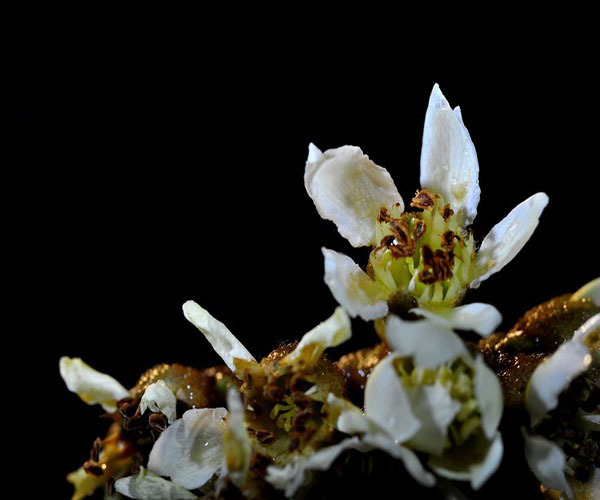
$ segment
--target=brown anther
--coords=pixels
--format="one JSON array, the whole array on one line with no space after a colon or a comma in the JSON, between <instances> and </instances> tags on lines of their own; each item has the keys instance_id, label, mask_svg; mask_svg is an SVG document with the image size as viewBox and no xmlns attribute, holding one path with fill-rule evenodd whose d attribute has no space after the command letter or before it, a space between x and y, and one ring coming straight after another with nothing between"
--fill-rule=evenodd
<instances>
[{"instance_id":1,"label":"brown anther","mask_svg":"<svg viewBox=\"0 0 600 500\"><path fill-rule=\"evenodd\" d=\"M310 397L302 392L298 391L292 393L292 401L297 407L301 409L305 409L312 405L313 401Z\"/></svg>"},{"instance_id":2,"label":"brown anther","mask_svg":"<svg viewBox=\"0 0 600 500\"><path fill-rule=\"evenodd\" d=\"M129 418L133 417L136 413L140 402L135 401L132 399L125 399L127 400L122 400L118 402L118 411L123 418Z\"/></svg>"},{"instance_id":3,"label":"brown anther","mask_svg":"<svg viewBox=\"0 0 600 500\"><path fill-rule=\"evenodd\" d=\"M455 236L456 236L454 232L450 230L448 230L441 235L441 244L442 248L448 252L452 252L454 250L455 244Z\"/></svg>"},{"instance_id":4,"label":"brown anther","mask_svg":"<svg viewBox=\"0 0 600 500\"><path fill-rule=\"evenodd\" d=\"M454 215L454 211L450 208L450 204L446 204L442 209L441 211L441 215L445 222L448 222L453 215Z\"/></svg>"},{"instance_id":5,"label":"brown anther","mask_svg":"<svg viewBox=\"0 0 600 500\"><path fill-rule=\"evenodd\" d=\"M86 473L91 475L98 476L96 477L102 476L103 472L102 468L99 464L95 462L90 460L91 461L87 461L83 464L83 468Z\"/></svg>"},{"instance_id":6,"label":"brown anther","mask_svg":"<svg viewBox=\"0 0 600 500\"><path fill-rule=\"evenodd\" d=\"M452 272L454 265L454 255L452 251L445 252L439 249L433 252L429 246L425 245L422 248L422 261L424 269L419 272L419 278L423 284L431 284L442 280L446 280L452 277Z\"/></svg>"},{"instance_id":7,"label":"brown anther","mask_svg":"<svg viewBox=\"0 0 600 500\"><path fill-rule=\"evenodd\" d=\"M273 432L267 430L248 428L248 431L255 435L257 440L263 444L269 444L273 442L275 438L275 436Z\"/></svg>"},{"instance_id":8,"label":"brown anther","mask_svg":"<svg viewBox=\"0 0 600 500\"><path fill-rule=\"evenodd\" d=\"M415 241L422 239L426 231L426 225L425 221L418 219L417 219L413 228L413 233L412 235Z\"/></svg>"},{"instance_id":9,"label":"brown anther","mask_svg":"<svg viewBox=\"0 0 600 500\"><path fill-rule=\"evenodd\" d=\"M310 388L312 384L305 379L300 373L297 373L292 376L290 380L289 387L291 392L296 392L300 391L304 392Z\"/></svg>"},{"instance_id":10,"label":"brown anther","mask_svg":"<svg viewBox=\"0 0 600 500\"><path fill-rule=\"evenodd\" d=\"M149 416L148 423L151 428L159 432L163 432L167 427L168 423L167 419L165 415L161 413L154 413Z\"/></svg>"},{"instance_id":11,"label":"brown anther","mask_svg":"<svg viewBox=\"0 0 600 500\"><path fill-rule=\"evenodd\" d=\"M422 261L425 268L432 268L434 265L434 254L430 247L428 245L424 245L421 249L421 251Z\"/></svg>"},{"instance_id":12,"label":"brown anther","mask_svg":"<svg viewBox=\"0 0 600 500\"><path fill-rule=\"evenodd\" d=\"M411 202L411 206L417 208L424 209L422 210L427 210L431 209L434 205L435 201L434 195L426 189L418 190Z\"/></svg>"},{"instance_id":13,"label":"brown anther","mask_svg":"<svg viewBox=\"0 0 600 500\"><path fill-rule=\"evenodd\" d=\"M410 236L410 232L407 224L402 221L398 220L394 220L389 223L389 227L394 236L398 244L402 246L407 246L411 244L412 240Z\"/></svg>"},{"instance_id":14,"label":"brown anther","mask_svg":"<svg viewBox=\"0 0 600 500\"><path fill-rule=\"evenodd\" d=\"M263 388L263 396L268 400L272 402L279 402L283 400L285 395L284 390L280 387L274 384L270 385L265 385Z\"/></svg>"},{"instance_id":15,"label":"brown anther","mask_svg":"<svg viewBox=\"0 0 600 500\"><path fill-rule=\"evenodd\" d=\"M420 271L418 276L420 281L425 284L431 284L435 283L437 280L432 268L428 268Z\"/></svg>"},{"instance_id":16,"label":"brown anther","mask_svg":"<svg viewBox=\"0 0 600 500\"><path fill-rule=\"evenodd\" d=\"M392 219L386 207L381 207L380 211L377 217L377 221L381 223L382 222L390 222Z\"/></svg>"},{"instance_id":17,"label":"brown anther","mask_svg":"<svg viewBox=\"0 0 600 500\"><path fill-rule=\"evenodd\" d=\"M98 436L94 442L92 448L90 452L90 461L94 462L98 462L102 445L102 441Z\"/></svg>"},{"instance_id":18,"label":"brown anther","mask_svg":"<svg viewBox=\"0 0 600 500\"><path fill-rule=\"evenodd\" d=\"M598 454L599 450L599 446L597 442L596 443L592 438L586 440L584 444L585 450L586 455L592 459L592 460L596 458Z\"/></svg>"},{"instance_id":19,"label":"brown anther","mask_svg":"<svg viewBox=\"0 0 600 500\"><path fill-rule=\"evenodd\" d=\"M306 425L310 419L315 415L309 410L305 409L297 412L292 421L292 429L298 432L302 432L306 430Z\"/></svg>"},{"instance_id":20,"label":"brown anther","mask_svg":"<svg viewBox=\"0 0 600 500\"><path fill-rule=\"evenodd\" d=\"M123 429L127 431L131 431L138 430L144 427L144 419L139 415L135 415L132 417L123 419L122 424Z\"/></svg>"}]
</instances>

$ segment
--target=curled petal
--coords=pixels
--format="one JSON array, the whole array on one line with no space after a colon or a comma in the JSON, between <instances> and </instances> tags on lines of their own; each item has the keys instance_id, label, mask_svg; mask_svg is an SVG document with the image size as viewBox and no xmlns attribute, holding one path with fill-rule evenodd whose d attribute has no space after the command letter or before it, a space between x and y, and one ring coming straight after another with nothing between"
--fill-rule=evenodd
<instances>
[{"instance_id":1,"label":"curled petal","mask_svg":"<svg viewBox=\"0 0 600 500\"><path fill-rule=\"evenodd\" d=\"M366 434L363 439L363 443L386 452L391 456L402 461L405 468L414 479L422 485L428 487L434 486L436 482L435 477L424 468L416 454L406 447L399 445L382 434Z\"/></svg>"},{"instance_id":2,"label":"curled petal","mask_svg":"<svg viewBox=\"0 0 600 500\"><path fill-rule=\"evenodd\" d=\"M361 410L350 402L331 393L328 394L327 403L333 412L337 412L336 423L336 428L341 432L348 434L363 434L372 431L376 431L379 427L373 425L369 419L363 414Z\"/></svg>"},{"instance_id":3,"label":"curled petal","mask_svg":"<svg viewBox=\"0 0 600 500\"><path fill-rule=\"evenodd\" d=\"M493 274L499 271L513 259L528 241L537 227L541 214L549 200L546 194L540 192L530 197L515 207L502 221L495 225L484 239L475 259L476 274L470 285L471 288L477 288L481 282Z\"/></svg>"},{"instance_id":4,"label":"curled petal","mask_svg":"<svg viewBox=\"0 0 600 500\"><path fill-rule=\"evenodd\" d=\"M500 313L495 307L490 304L480 303L473 303L465 305L436 311L420 308L411 309L411 312L418 314L450 329L471 330L485 337L490 335L502 321L502 317Z\"/></svg>"},{"instance_id":5,"label":"curled petal","mask_svg":"<svg viewBox=\"0 0 600 500\"><path fill-rule=\"evenodd\" d=\"M170 477L175 484L191 490L201 487L221 470L224 461L223 452L223 437L226 427L224 420L228 413L223 407L215 409L194 409L186 411L181 419L177 420L161 434L151 450L148 463L148 469L161 476Z\"/></svg>"},{"instance_id":6,"label":"curled petal","mask_svg":"<svg viewBox=\"0 0 600 500\"><path fill-rule=\"evenodd\" d=\"M572 295L573 296L569 299L573 301L580 300L586 298L591 300L594 304L600 307L600 277L593 280L585 285Z\"/></svg>"},{"instance_id":7,"label":"curled petal","mask_svg":"<svg viewBox=\"0 0 600 500\"><path fill-rule=\"evenodd\" d=\"M305 170L305 187L322 218L333 221L341 234L354 246L358 247L376 243L374 239L375 235L376 219L382 207L391 208L394 204L398 204L401 212L404 208L402 199L398 192L390 175L387 170L374 164L358 147L346 146L321 152L311 144Z\"/></svg>"},{"instance_id":8,"label":"curled petal","mask_svg":"<svg viewBox=\"0 0 600 500\"><path fill-rule=\"evenodd\" d=\"M365 415L374 422L398 443L406 442L416 434L421 427L420 421L413 413L407 393L392 363L398 358L392 354L379 363L370 375L365 388Z\"/></svg>"},{"instance_id":9,"label":"curled petal","mask_svg":"<svg viewBox=\"0 0 600 500\"><path fill-rule=\"evenodd\" d=\"M574 334L572 339L562 344L553 354L538 365L531 376L527 388L525 398L526 405L531 417L532 425L536 425L548 412L557 406L559 396L570 384L575 378L587 370L591 363L592 357L588 348L585 343L586 336L600 327L600 314L597 314L584 323Z\"/></svg>"},{"instance_id":10,"label":"curled petal","mask_svg":"<svg viewBox=\"0 0 600 500\"><path fill-rule=\"evenodd\" d=\"M283 364L301 364L306 367L314 365L326 348L337 346L349 339L351 336L351 324L348 316L342 307L338 307L332 316L318 325L309 332L305 334L293 351L280 361Z\"/></svg>"},{"instance_id":11,"label":"curled petal","mask_svg":"<svg viewBox=\"0 0 600 500\"><path fill-rule=\"evenodd\" d=\"M502 416L503 408L503 397L502 388L497 376L485 363L482 356L478 355L475 361L475 376L474 380L475 390L475 395L481 415L481 425L487 438L490 439L495 435Z\"/></svg>"},{"instance_id":12,"label":"curled petal","mask_svg":"<svg viewBox=\"0 0 600 500\"><path fill-rule=\"evenodd\" d=\"M388 311L387 299L389 292L377 282L370 278L349 256L322 247L325 263L325 274L324 279L338 303L353 317L359 316L367 322L387 315Z\"/></svg>"},{"instance_id":13,"label":"curled petal","mask_svg":"<svg viewBox=\"0 0 600 500\"><path fill-rule=\"evenodd\" d=\"M413 357L416 365L423 368L431 368L461 356L469 358L468 353L461 339L452 331L445 327L428 320L406 321L395 315L390 315L386 322L385 336L388 343L399 355Z\"/></svg>"},{"instance_id":14,"label":"curled petal","mask_svg":"<svg viewBox=\"0 0 600 500\"><path fill-rule=\"evenodd\" d=\"M166 384L163 380L158 380L157 382L150 385L145 390L140 402L140 410L142 414L149 408L152 412L161 412L166 416L169 424L173 423L176 417L176 410L177 400L174 393Z\"/></svg>"},{"instance_id":15,"label":"curled petal","mask_svg":"<svg viewBox=\"0 0 600 500\"><path fill-rule=\"evenodd\" d=\"M138 500L144 500L148 499L159 500L191 500L199 498L186 489L176 485L169 481L141 467L139 473L133 476L126 477L119 479L115 482L115 488L117 492L130 498Z\"/></svg>"},{"instance_id":16,"label":"curled petal","mask_svg":"<svg viewBox=\"0 0 600 500\"><path fill-rule=\"evenodd\" d=\"M71 358L64 356L59 359L59 371L68 389L76 394L85 402L90 405L98 403L102 405L103 409L108 412L112 412L116 411L116 402L129 396L129 392L117 381L113 377L95 370L88 365L79 358Z\"/></svg>"},{"instance_id":17,"label":"curled petal","mask_svg":"<svg viewBox=\"0 0 600 500\"><path fill-rule=\"evenodd\" d=\"M523 434L525 441L525 453L526 459L530 468L536 477L545 487L555 489L565 493L570 497L572 496L571 488L567 481L564 471L566 463L566 458L565 454L559 445L543 437L529 435L523 429Z\"/></svg>"},{"instance_id":18,"label":"curled petal","mask_svg":"<svg viewBox=\"0 0 600 500\"><path fill-rule=\"evenodd\" d=\"M223 451L228 475L232 481L236 486L241 487L249 470L252 452L251 446L244 421L244 408L241 397L235 388L230 387L227 396L227 403L229 410L229 416L227 422L227 429L225 433L223 444Z\"/></svg>"},{"instance_id":19,"label":"curled petal","mask_svg":"<svg viewBox=\"0 0 600 500\"><path fill-rule=\"evenodd\" d=\"M459 459L451 461L442 457L431 457L429 464L436 473L443 477L456 480L469 481L473 490L478 490L497 469L501 462L503 454L503 443L500 435L498 432L493 440L487 444L487 449L483 458L481 461L467 464L459 464Z\"/></svg>"},{"instance_id":20,"label":"curled petal","mask_svg":"<svg viewBox=\"0 0 600 500\"><path fill-rule=\"evenodd\" d=\"M440 193L451 206L460 221L461 226L465 227L472 223L476 215L480 194L480 190L478 181L479 169L475 148L468 132L463 122L461 113L458 107L453 110L436 83L432 91L425 119L421 157L421 172L420 179L421 187Z\"/></svg>"},{"instance_id":21,"label":"curled petal","mask_svg":"<svg viewBox=\"0 0 600 500\"><path fill-rule=\"evenodd\" d=\"M183 305L183 309L186 319L199 329L204 335L217 353L231 370L235 373L234 357L248 361L255 361L254 357L250 354L240 341L234 336L224 324L216 319L209 313L195 302L190 300Z\"/></svg>"},{"instance_id":22,"label":"curled petal","mask_svg":"<svg viewBox=\"0 0 600 500\"><path fill-rule=\"evenodd\" d=\"M289 463L282 467L272 465L267 468L267 473L266 480L276 488L282 490L288 498L293 496L300 487L308 481L307 473L311 471L324 471L328 470L341 453L349 449L357 449L361 451L366 451L370 448L364 445L357 437L344 440L337 444L323 448L307 457L303 456L297 456L292 463Z\"/></svg>"},{"instance_id":23,"label":"curled petal","mask_svg":"<svg viewBox=\"0 0 600 500\"><path fill-rule=\"evenodd\" d=\"M412 449L440 456L446 444L448 428L460 410L462 404L451 397L448 389L440 384L434 384L407 390L413 411L421 423L421 427L415 436L406 444Z\"/></svg>"}]
</instances>

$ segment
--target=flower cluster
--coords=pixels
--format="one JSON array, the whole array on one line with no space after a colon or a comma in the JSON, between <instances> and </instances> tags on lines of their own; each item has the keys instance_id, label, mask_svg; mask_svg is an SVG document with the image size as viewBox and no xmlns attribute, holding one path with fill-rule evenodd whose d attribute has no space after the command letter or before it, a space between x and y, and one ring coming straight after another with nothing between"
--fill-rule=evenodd
<instances>
[{"instance_id":1,"label":"flower cluster","mask_svg":"<svg viewBox=\"0 0 600 500\"><path fill-rule=\"evenodd\" d=\"M480 197L477 155L459 108L452 109L436 84L433 89L426 114L421 157L420 187L407 208L389 173L351 145L322 152L311 143L304 177L306 189L321 216L335 223L340 234L356 247L371 247L364 269L343 253L323 248L325 281L339 305L332 315L292 344L282 344L259 362L225 325L192 300L183 304L184 317L204 335L224 364L202 370L175 364L151 367L131 390L76 358L60 358L60 372L68 388L88 404L100 404L113 422L106 437L97 439L85 464L67 477L75 487L74 500L81 500L103 486L106 498L162 499L294 497L304 495L346 458L354 458L367 468L379 457L405 470L404 480L448 498L464 498L478 491L501 467L505 439L522 439L524 457L543 492L585 498L598 494L600 477L600 277L572 295L558 298L528 313L507 333L494 333L503 319L495 307L480 302L462 304L468 289L473 289L509 263L532 236L549 197L538 192L518 205L477 245L471 229ZM382 342L331 361L324 352L345 342L352 336L352 318L372 322ZM531 416L517 427L502 423L505 405ZM464 332L473 332L482 338L477 344Z\"/></svg>"}]
</instances>

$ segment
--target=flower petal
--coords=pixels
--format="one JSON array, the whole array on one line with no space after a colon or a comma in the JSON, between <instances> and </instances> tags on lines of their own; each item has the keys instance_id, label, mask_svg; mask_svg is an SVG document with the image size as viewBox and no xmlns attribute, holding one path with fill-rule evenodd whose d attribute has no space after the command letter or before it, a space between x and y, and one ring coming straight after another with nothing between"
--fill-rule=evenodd
<instances>
[{"instance_id":1,"label":"flower petal","mask_svg":"<svg viewBox=\"0 0 600 500\"><path fill-rule=\"evenodd\" d=\"M214 349L224 361L228 368L235 372L234 358L239 358L248 361L256 361L239 340L230 332L228 328L195 302L190 300L183 305L183 309L186 319L199 329L205 336Z\"/></svg>"},{"instance_id":2,"label":"flower petal","mask_svg":"<svg viewBox=\"0 0 600 500\"><path fill-rule=\"evenodd\" d=\"M477 355L475 362L475 373L474 377L475 395L481 415L481 425L487 438L491 440L496 433L499 424L502 417L503 407L503 394L501 385L496 374L484 363L483 356Z\"/></svg>"},{"instance_id":3,"label":"flower petal","mask_svg":"<svg viewBox=\"0 0 600 500\"><path fill-rule=\"evenodd\" d=\"M421 154L421 170L420 181L422 187L441 194L451 205L463 228L471 224L475 217L480 196L480 190L478 181L479 169L475 148L462 119L461 113L458 107L453 110L436 83L433 88L426 113Z\"/></svg>"},{"instance_id":4,"label":"flower petal","mask_svg":"<svg viewBox=\"0 0 600 500\"><path fill-rule=\"evenodd\" d=\"M526 459L530 468L536 477L545 487L555 489L565 493L570 497L572 496L571 488L566 479L564 471L566 463L566 458L565 454L559 445L543 437L530 435L523 430L523 434L525 441L525 453Z\"/></svg>"},{"instance_id":5,"label":"flower petal","mask_svg":"<svg viewBox=\"0 0 600 500\"><path fill-rule=\"evenodd\" d=\"M166 480L142 467L139 473L133 476L126 477L119 479L115 482L115 487L117 492L130 498L140 500L145 500L149 499L156 500L170 500L174 499L183 500L191 500L199 498L186 489L176 485L170 481Z\"/></svg>"},{"instance_id":6,"label":"flower petal","mask_svg":"<svg viewBox=\"0 0 600 500\"><path fill-rule=\"evenodd\" d=\"M584 323L575 333L572 339L564 343L549 357L539 364L533 372L527 386L525 397L526 406L531 416L532 425L536 425L545 416L547 412L555 408L558 404L559 395L565 390L576 377L587 370L591 363L592 357L584 341L586 336L600 326L600 314L597 314Z\"/></svg>"},{"instance_id":7,"label":"flower petal","mask_svg":"<svg viewBox=\"0 0 600 500\"><path fill-rule=\"evenodd\" d=\"M393 364L397 356L391 354L379 363L370 375L365 388L365 415L374 422L390 436L400 444L412 438L419 430L422 424L412 411L407 393L395 369Z\"/></svg>"},{"instance_id":8,"label":"flower petal","mask_svg":"<svg viewBox=\"0 0 600 500\"><path fill-rule=\"evenodd\" d=\"M456 480L469 481L473 490L478 490L497 469L501 462L503 454L503 443L500 435L498 432L495 437L489 444L484 457L481 461L465 465L463 469L456 469L457 461L450 461L440 458L432 456L429 463L434 472L443 477Z\"/></svg>"},{"instance_id":9,"label":"flower petal","mask_svg":"<svg viewBox=\"0 0 600 500\"><path fill-rule=\"evenodd\" d=\"M480 303L472 303L456 307L444 309L437 312L431 310L420 308L412 309L410 312L423 316L434 322L452 329L471 330L485 337L490 335L502 321L502 317L500 313L495 307L490 304Z\"/></svg>"},{"instance_id":10,"label":"flower petal","mask_svg":"<svg viewBox=\"0 0 600 500\"><path fill-rule=\"evenodd\" d=\"M372 431L379 430L378 426L372 424L368 418L363 414L361 410L350 402L342 398L336 396L332 393L328 393L327 403L333 412L339 412L336 418L335 427L341 432L348 434L363 434Z\"/></svg>"},{"instance_id":11,"label":"flower petal","mask_svg":"<svg viewBox=\"0 0 600 500\"><path fill-rule=\"evenodd\" d=\"M227 403L229 410L229 416L227 422L227 429L225 433L223 444L223 450L228 476L236 486L241 487L249 470L252 453L251 445L247 433L244 416L244 408L241 397L235 388L230 387L227 396Z\"/></svg>"},{"instance_id":12,"label":"flower petal","mask_svg":"<svg viewBox=\"0 0 600 500\"><path fill-rule=\"evenodd\" d=\"M186 411L181 419L177 420L161 434L151 450L148 465L148 469L161 476L170 477L175 484L191 490L201 487L216 473L220 471L224 462L222 446L226 425L224 421L228 413L223 407L215 409L194 409Z\"/></svg>"},{"instance_id":13,"label":"flower petal","mask_svg":"<svg viewBox=\"0 0 600 500\"><path fill-rule=\"evenodd\" d=\"M450 330L429 320L406 321L395 315L390 315L386 322L385 336L388 343L400 356L412 356L416 365L422 368L431 368L461 356L470 357L460 337Z\"/></svg>"},{"instance_id":14,"label":"flower petal","mask_svg":"<svg viewBox=\"0 0 600 500\"><path fill-rule=\"evenodd\" d=\"M436 482L435 477L424 468L416 454L404 446L400 446L385 436L380 434L366 434L363 439L363 443L382 450L391 456L402 461L405 468L414 479L422 485L428 487L434 486Z\"/></svg>"},{"instance_id":15,"label":"flower petal","mask_svg":"<svg viewBox=\"0 0 600 500\"><path fill-rule=\"evenodd\" d=\"M470 285L471 288L476 288L491 275L499 271L513 259L528 241L537 227L541 214L549 200L546 194L540 192L530 197L515 207L502 221L495 225L484 239L476 255L475 262L476 275Z\"/></svg>"},{"instance_id":16,"label":"flower petal","mask_svg":"<svg viewBox=\"0 0 600 500\"><path fill-rule=\"evenodd\" d=\"M412 410L421 423L421 428L406 444L412 449L436 455L441 455L446 444L448 427L461 409L461 403L451 397L448 389L440 384L434 384L407 390Z\"/></svg>"},{"instance_id":17,"label":"flower petal","mask_svg":"<svg viewBox=\"0 0 600 500\"><path fill-rule=\"evenodd\" d=\"M95 370L85 363L79 358L71 358L64 356L59 359L59 371L68 389L76 394L85 402L90 405L98 403L102 405L103 409L107 412L112 412L116 411L116 402L130 395L128 390L112 377L108 375Z\"/></svg>"},{"instance_id":18,"label":"flower petal","mask_svg":"<svg viewBox=\"0 0 600 500\"><path fill-rule=\"evenodd\" d=\"M359 316L367 322L387 315L388 311L387 299L389 292L378 283L369 277L349 256L322 247L325 263L325 274L324 279L335 298L353 318Z\"/></svg>"},{"instance_id":19,"label":"flower petal","mask_svg":"<svg viewBox=\"0 0 600 500\"><path fill-rule=\"evenodd\" d=\"M358 147L348 146L328 150L322 153L315 146L311 144L305 170L305 187L322 218L333 221L336 225L340 234L356 247L374 244L376 219L382 207L390 208L397 202L400 206L400 212L404 209L403 201L397 190L391 177L387 170L374 164Z\"/></svg>"},{"instance_id":20,"label":"flower petal","mask_svg":"<svg viewBox=\"0 0 600 500\"><path fill-rule=\"evenodd\" d=\"M140 410L143 415L148 408L153 412L161 412L166 416L169 424L173 423L176 418L176 412L177 400L175 395L171 389L166 384L163 380L158 380L157 382L149 385L144 392L140 402Z\"/></svg>"},{"instance_id":21,"label":"flower petal","mask_svg":"<svg viewBox=\"0 0 600 500\"><path fill-rule=\"evenodd\" d=\"M337 444L323 448L306 457L296 455L294 461L282 467L272 465L267 468L267 473L266 480L276 488L284 491L285 495L289 498L293 496L300 487L308 481L307 473L310 471L324 471L328 470L341 453L349 449L358 449L366 452L368 448L356 437L344 440Z\"/></svg>"},{"instance_id":22,"label":"flower petal","mask_svg":"<svg viewBox=\"0 0 600 500\"><path fill-rule=\"evenodd\" d=\"M579 300L586 298L590 299L594 304L600 307L600 277L599 277L586 284L571 296L570 300L574 301Z\"/></svg>"},{"instance_id":23,"label":"flower petal","mask_svg":"<svg viewBox=\"0 0 600 500\"><path fill-rule=\"evenodd\" d=\"M349 339L351 336L351 324L348 316L342 307L338 307L332 316L318 325L310 331L304 335L294 350L281 360L282 365L293 364L301 364L305 367L314 365L326 348L337 346Z\"/></svg>"}]
</instances>

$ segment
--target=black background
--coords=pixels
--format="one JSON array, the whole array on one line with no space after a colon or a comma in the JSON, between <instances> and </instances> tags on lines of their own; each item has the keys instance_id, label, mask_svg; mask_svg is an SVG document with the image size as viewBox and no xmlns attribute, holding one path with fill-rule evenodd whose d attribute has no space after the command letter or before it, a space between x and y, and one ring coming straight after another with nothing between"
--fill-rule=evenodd
<instances>
[{"instance_id":1,"label":"black background","mask_svg":"<svg viewBox=\"0 0 600 500\"><path fill-rule=\"evenodd\" d=\"M391 37L368 46L341 40L327 50L317 41L302 50L279 44L279 38L241 39L231 50L211 43L144 38L111 48L102 44L66 54L44 53L24 65L41 72L14 85L9 95L11 171L17 178L8 184L9 195L16 195L16 260L18 309L17 352L20 398L33 404L34 422L22 451L43 450L43 467L28 465L36 474L45 473L56 498L67 498L71 488L62 478L85 460L92 441L105 427L96 420L100 408L86 406L66 390L57 370L60 355L78 356L130 387L142 371L156 363L176 361L201 367L220 362L204 338L182 317L181 304L193 298L226 324L257 358L268 353L279 341L295 339L331 314L336 304L323 282L322 245L348 253L361 262L368 252L352 249L331 223L320 219L303 186L303 171L309 141L324 149L345 144L359 145L376 163L388 169L406 201L418 187L420 146L426 105L433 83L438 82L452 105L459 105L478 152L482 195L474 230L479 240L519 202L539 190L551 197L535 235L513 262L467 297L467 301L491 302L504 314L503 328L508 328L526 309L553 296L572 291L599 274L597 236L598 223L597 100L591 65L553 47L541 52L536 44L511 53L438 50L409 65L410 48ZM356 319L352 347L368 345L376 340L369 326Z\"/></svg>"}]
</instances>

